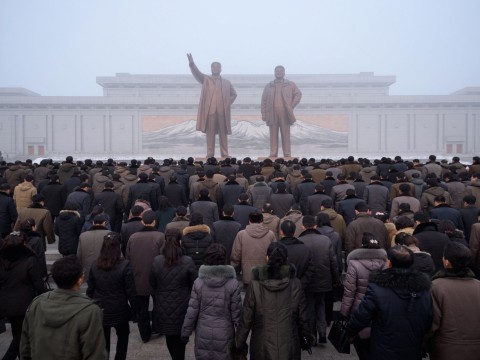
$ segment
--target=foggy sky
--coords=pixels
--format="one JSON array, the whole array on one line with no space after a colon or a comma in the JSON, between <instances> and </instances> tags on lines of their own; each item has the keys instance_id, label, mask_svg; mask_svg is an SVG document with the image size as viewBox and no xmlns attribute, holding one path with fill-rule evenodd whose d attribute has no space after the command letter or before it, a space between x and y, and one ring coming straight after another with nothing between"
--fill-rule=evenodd
<instances>
[{"instance_id":1,"label":"foggy sky","mask_svg":"<svg viewBox=\"0 0 480 360\"><path fill-rule=\"evenodd\" d=\"M274 65L284 64L287 74L340 74L373 72L377 75L395 75L398 81L390 87L392 95L448 94L468 86L480 86L480 1L410 0L395 1L379 0L305 0L301 1L267 0L222 1L218 0L165 1L161 0L88 0L76 1L54 0L41 1L23 0L2 0L0 4L0 87L23 87L44 95L77 95L94 96L103 94L101 88L95 81L97 76L112 76L118 72L137 74L190 74L185 53L191 52L199 68L206 73L212 61L221 61L224 74L273 74Z\"/></svg>"}]
</instances>

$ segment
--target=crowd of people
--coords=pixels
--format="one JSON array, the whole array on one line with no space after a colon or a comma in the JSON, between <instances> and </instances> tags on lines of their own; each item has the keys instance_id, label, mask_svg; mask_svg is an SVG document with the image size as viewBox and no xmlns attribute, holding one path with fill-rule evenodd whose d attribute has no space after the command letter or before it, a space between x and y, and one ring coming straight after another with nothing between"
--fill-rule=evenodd
<instances>
[{"instance_id":1,"label":"crowd of people","mask_svg":"<svg viewBox=\"0 0 480 360\"><path fill-rule=\"evenodd\" d=\"M333 303L341 300L340 317L346 319L346 330L360 359L419 359L428 352L431 359L451 359L454 353L466 360L475 359L480 348L480 334L476 329L480 316L477 305L480 301L480 156L465 167L456 156L449 162L431 155L427 162L405 161L400 157L373 160L350 157L336 161L329 159L256 160L227 158L220 161L211 156L205 163L193 159L128 161L75 161L70 155L61 163L50 160L0 163L0 316L10 322L13 340L3 359L34 358L39 352L50 358L108 358L112 326L118 338L115 359L127 358L130 321L136 321L142 342L149 342L152 336L164 335L171 359L184 359L187 341L195 331L195 357L201 359L250 358L300 359L303 349L327 343L328 327L335 317ZM61 257L49 270L57 289L47 292L49 276L45 254L47 244L57 243ZM66 343L62 349L45 345L52 340ZM80 291L83 282L87 283L86 295Z\"/></svg>"}]
</instances>

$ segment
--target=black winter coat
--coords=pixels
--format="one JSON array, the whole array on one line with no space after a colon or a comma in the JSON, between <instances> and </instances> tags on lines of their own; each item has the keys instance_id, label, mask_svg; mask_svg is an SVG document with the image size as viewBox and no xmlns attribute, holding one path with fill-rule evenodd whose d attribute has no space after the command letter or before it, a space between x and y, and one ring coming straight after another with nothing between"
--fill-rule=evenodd
<instances>
[{"instance_id":1,"label":"black winter coat","mask_svg":"<svg viewBox=\"0 0 480 360\"><path fill-rule=\"evenodd\" d=\"M313 293L324 292L332 291L333 282L339 282L339 272L337 260L331 240L325 235L320 234L316 229L308 229L300 234L299 239L311 250L313 265L313 272L309 286L308 291ZM290 248L289 250L289 260L290 258Z\"/></svg>"},{"instance_id":2,"label":"black winter coat","mask_svg":"<svg viewBox=\"0 0 480 360\"><path fill-rule=\"evenodd\" d=\"M426 274L406 269L398 269L392 268L370 273L370 282L364 297L358 308L352 315L347 325L347 332L351 337L371 324L371 335L369 359L410 360L420 360L422 356L422 345L423 337L431 327L433 314L433 307L430 292L431 281Z\"/></svg>"},{"instance_id":3,"label":"black winter coat","mask_svg":"<svg viewBox=\"0 0 480 360\"><path fill-rule=\"evenodd\" d=\"M186 227L183 231L182 244L186 255L192 258L198 270L200 266L204 264L204 256L205 252L208 247L212 242L212 238L210 234L210 229L207 225L201 224L203 225L190 226Z\"/></svg>"},{"instance_id":4,"label":"black winter coat","mask_svg":"<svg viewBox=\"0 0 480 360\"><path fill-rule=\"evenodd\" d=\"M91 212L93 199L92 195L88 192L84 191L81 189L77 189L68 195L66 202L70 202L76 205L78 210L81 215L86 216Z\"/></svg>"},{"instance_id":5,"label":"black winter coat","mask_svg":"<svg viewBox=\"0 0 480 360\"><path fill-rule=\"evenodd\" d=\"M187 256L182 256L179 264L169 267L165 267L165 259L164 255L157 255L153 262L149 278L150 284L154 291L154 305L152 325L156 330L165 335L180 335L185 316L188 306L191 290L194 282L197 277L197 269L192 259Z\"/></svg>"},{"instance_id":6,"label":"black winter coat","mask_svg":"<svg viewBox=\"0 0 480 360\"><path fill-rule=\"evenodd\" d=\"M70 255L76 255L79 241L79 238L84 221L83 217L82 217L78 211L62 210L59 215L56 219L55 224L55 234L59 236L58 249L61 254L65 256Z\"/></svg>"},{"instance_id":7,"label":"black winter coat","mask_svg":"<svg viewBox=\"0 0 480 360\"><path fill-rule=\"evenodd\" d=\"M0 237L2 234L7 235L12 231L12 224L15 224L18 216L15 204L13 198L5 193L0 192Z\"/></svg>"},{"instance_id":8,"label":"black winter coat","mask_svg":"<svg viewBox=\"0 0 480 360\"><path fill-rule=\"evenodd\" d=\"M437 231L437 225L431 221L427 223L418 224L413 233L413 236L417 238L419 242L418 246L420 250L426 252L430 254L435 265L435 270L437 271L443 269L443 261L442 263L443 252L445 245L451 241L448 236L444 234Z\"/></svg>"},{"instance_id":9,"label":"black winter coat","mask_svg":"<svg viewBox=\"0 0 480 360\"><path fill-rule=\"evenodd\" d=\"M33 231L26 233L27 237L27 241L26 243L34 252L37 258L38 268L42 277L46 277L48 273L47 270L45 252L43 242L43 237L37 232Z\"/></svg>"},{"instance_id":10,"label":"black winter coat","mask_svg":"<svg viewBox=\"0 0 480 360\"><path fill-rule=\"evenodd\" d=\"M224 219L214 222L213 225L214 232L213 241L214 242L221 244L226 247L227 251L227 264L231 263L230 262L230 258L234 241L237 234L240 231L241 225L231 217L225 217Z\"/></svg>"},{"instance_id":11,"label":"black winter coat","mask_svg":"<svg viewBox=\"0 0 480 360\"><path fill-rule=\"evenodd\" d=\"M98 301L99 305L103 311L103 322L104 326L112 326L124 323L129 321L131 314L131 307L136 310L135 300L136 292L133 274L128 260L123 259L110 270L99 269L95 261L92 265L88 279L87 295L91 298Z\"/></svg>"},{"instance_id":12,"label":"black winter coat","mask_svg":"<svg viewBox=\"0 0 480 360\"><path fill-rule=\"evenodd\" d=\"M24 316L27 309L31 301L38 295L45 291L44 285L35 254L31 249L25 246L17 246L8 250L3 248L0 252L0 317L5 317Z\"/></svg>"},{"instance_id":13,"label":"black winter coat","mask_svg":"<svg viewBox=\"0 0 480 360\"><path fill-rule=\"evenodd\" d=\"M45 206L50 212L53 217L57 217L64 206L65 202L67 196L65 188L61 183L57 182L50 182L42 189L41 193L45 198Z\"/></svg>"},{"instance_id":14,"label":"black winter coat","mask_svg":"<svg viewBox=\"0 0 480 360\"><path fill-rule=\"evenodd\" d=\"M302 241L294 237L284 237L278 241L287 246L288 254L288 258L289 262L295 266L297 278L301 280L302 288L305 290L308 286L311 280L315 274L315 270L313 261L312 257L312 253L309 247L305 245Z\"/></svg>"},{"instance_id":15,"label":"black winter coat","mask_svg":"<svg viewBox=\"0 0 480 360\"><path fill-rule=\"evenodd\" d=\"M124 210L123 201L120 195L116 193L113 189L104 189L103 191L94 195L94 201L95 205L99 204L103 207L105 212L109 217L112 230L116 232L120 232L122 222L123 218L123 212Z\"/></svg>"}]
</instances>

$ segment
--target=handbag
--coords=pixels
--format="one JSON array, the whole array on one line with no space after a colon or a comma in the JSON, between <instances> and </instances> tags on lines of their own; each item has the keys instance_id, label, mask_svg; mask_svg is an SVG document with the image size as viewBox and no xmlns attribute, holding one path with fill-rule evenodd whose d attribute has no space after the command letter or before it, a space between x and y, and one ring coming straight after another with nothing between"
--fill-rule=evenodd
<instances>
[{"instance_id":1,"label":"handbag","mask_svg":"<svg viewBox=\"0 0 480 360\"><path fill-rule=\"evenodd\" d=\"M350 343L347 335L346 328L346 321L342 320L337 320L332 323L331 329L328 335L328 339L339 353L350 354Z\"/></svg>"}]
</instances>

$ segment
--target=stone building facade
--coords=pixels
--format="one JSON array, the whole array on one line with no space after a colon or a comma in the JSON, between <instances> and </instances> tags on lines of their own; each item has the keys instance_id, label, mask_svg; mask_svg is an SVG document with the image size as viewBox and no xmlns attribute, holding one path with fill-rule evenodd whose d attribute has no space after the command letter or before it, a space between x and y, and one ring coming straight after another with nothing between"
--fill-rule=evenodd
<instances>
[{"instance_id":1,"label":"stone building facade","mask_svg":"<svg viewBox=\"0 0 480 360\"><path fill-rule=\"evenodd\" d=\"M22 88L0 88L0 150L6 159L48 157L108 157L153 156L157 158L193 155L199 157L205 153L205 136L194 130L200 88L191 75L134 75L121 73L111 77L97 77L97 83L103 87L103 96L43 96ZM394 76L379 76L372 73L339 75L288 75L288 79L295 81L303 94L301 103L295 110L298 121L292 129L292 148L294 156L335 157L348 155L369 156L405 154L415 156L433 154L469 156L480 154L480 87L466 88L449 95L389 96L389 88L396 80ZM229 139L231 156L268 156L268 128L261 122L260 101L264 86L273 79L273 75L225 75L237 89L238 97L232 107L233 133Z\"/></svg>"}]
</instances>

